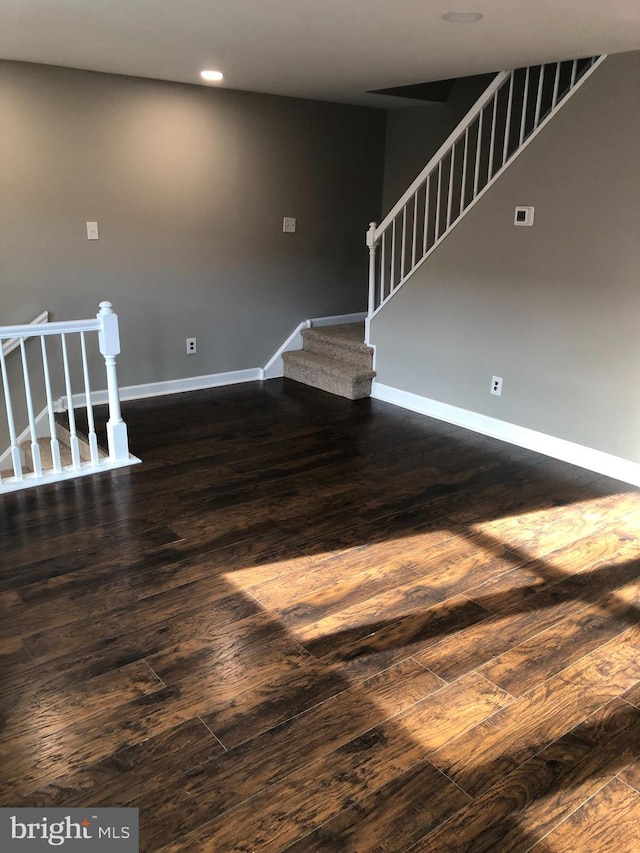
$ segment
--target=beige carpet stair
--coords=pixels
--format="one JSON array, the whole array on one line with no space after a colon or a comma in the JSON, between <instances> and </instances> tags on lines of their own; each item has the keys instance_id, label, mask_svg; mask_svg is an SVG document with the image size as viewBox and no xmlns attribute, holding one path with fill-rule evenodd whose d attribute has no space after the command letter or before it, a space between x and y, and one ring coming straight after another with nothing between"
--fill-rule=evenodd
<instances>
[{"instance_id":1,"label":"beige carpet stair","mask_svg":"<svg viewBox=\"0 0 640 853\"><path fill-rule=\"evenodd\" d=\"M70 444L70 433L62 423L56 422L56 431L58 440L62 467L71 466L73 462ZM53 459L51 449L50 439L47 437L38 439L42 469L47 470L53 468ZM33 462L30 439L21 443L20 448L24 457L23 473L33 472ZM90 446L87 440L81 433L77 433L80 459L83 463L91 460ZM99 458L106 458L108 454L99 446L98 452ZM13 470L2 472L3 477L13 476Z\"/></svg>"},{"instance_id":2,"label":"beige carpet stair","mask_svg":"<svg viewBox=\"0 0 640 853\"><path fill-rule=\"evenodd\" d=\"M375 374L372 367L373 357L373 350L364 343L364 322L331 326L313 327L302 331L303 349L298 351L292 351L283 353L284 373L285 377L349 399L358 399L369 396L371 391L371 382Z\"/></svg>"}]
</instances>

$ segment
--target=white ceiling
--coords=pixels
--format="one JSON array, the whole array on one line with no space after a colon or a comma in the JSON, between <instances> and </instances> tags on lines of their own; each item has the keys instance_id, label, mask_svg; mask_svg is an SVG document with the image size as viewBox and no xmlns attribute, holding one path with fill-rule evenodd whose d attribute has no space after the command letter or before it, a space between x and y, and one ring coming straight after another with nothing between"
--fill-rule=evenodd
<instances>
[{"instance_id":1,"label":"white ceiling","mask_svg":"<svg viewBox=\"0 0 640 853\"><path fill-rule=\"evenodd\" d=\"M364 94L367 90L424 82L565 58L640 49L640 0L0 0L0 57L4 58L200 84L199 71L207 66L225 72L224 86L236 89L374 105L385 105L388 100ZM484 20L474 24L454 24L443 21L442 14L449 11L481 11Z\"/></svg>"}]
</instances>

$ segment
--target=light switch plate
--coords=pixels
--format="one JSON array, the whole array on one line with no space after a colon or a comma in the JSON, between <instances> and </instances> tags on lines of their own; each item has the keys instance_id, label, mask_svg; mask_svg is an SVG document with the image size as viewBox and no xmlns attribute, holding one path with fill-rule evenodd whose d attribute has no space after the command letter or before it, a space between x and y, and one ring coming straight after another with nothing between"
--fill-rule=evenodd
<instances>
[{"instance_id":1,"label":"light switch plate","mask_svg":"<svg viewBox=\"0 0 640 853\"><path fill-rule=\"evenodd\" d=\"M99 240L98 223L96 222L86 222L87 234L87 240Z\"/></svg>"}]
</instances>

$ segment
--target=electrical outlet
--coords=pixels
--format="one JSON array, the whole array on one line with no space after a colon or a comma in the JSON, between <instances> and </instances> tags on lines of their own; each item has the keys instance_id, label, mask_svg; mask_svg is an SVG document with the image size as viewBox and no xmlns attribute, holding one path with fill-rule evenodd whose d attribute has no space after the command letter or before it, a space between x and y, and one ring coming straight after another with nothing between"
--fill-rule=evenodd
<instances>
[{"instance_id":1,"label":"electrical outlet","mask_svg":"<svg viewBox=\"0 0 640 853\"><path fill-rule=\"evenodd\" d=\"M493 376L491 382L490 392L492 395L501 396L502 390L503 381L502 377Z\"/></svg>"},{"instance_id":2,"label":"electrical outlet","mask_svg":"<svg viewBox=\"0 0 640 853\"><path fill-rule=\"evenodd\" d=\"M195 337L193 338L186 338L186 350L187 354L197 354L197 341Z\"/></svg>"},{"instance_id":3,"label":"electrical outlet","mask_svg":"<svg viewBox=\"0 0 640 853\"><path fill-rule=\"evenodd\" d=\"M295 233L297 224L296 218L290 217L283 217L283 233Z\"/></svg>"}]
</instances>

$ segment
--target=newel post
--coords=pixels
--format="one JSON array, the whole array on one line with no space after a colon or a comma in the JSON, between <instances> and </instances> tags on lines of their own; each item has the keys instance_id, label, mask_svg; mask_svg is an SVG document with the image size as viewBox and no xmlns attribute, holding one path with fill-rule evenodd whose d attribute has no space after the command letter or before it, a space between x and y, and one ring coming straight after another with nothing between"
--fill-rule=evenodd
<instances>
[{"instance_id":1,"label":"newel post","mask_svg":"<svg viewBox=\"0 0 640 853\"><path fill-rule=\"evenodd\" d=\"M109 301L100 302L100 310L96 317L101 321L101 328L99 332L99 349L105 360L109 408L109 420L107 424L107 435L109 455L112 462L129 460L129 454L127 428L121 414L116 365L116 357L120 352L118 317Z\"/></svg>"},{"instance_id":2,"label":"newel post","mask_svg":"<svg viewBox=\"0 0 640 853\"><path fill-rule=\"evenodd\" d=\"M376 242L375 237L376 223L371 221L366 236L366 243L369 248L369 281L368 304L368 315L365 324L365 335L366 343L369 343L369 325L371 317L375 309L375 296L376 274L375 266L376 258Z\"/></svg>"}]
</instances>

